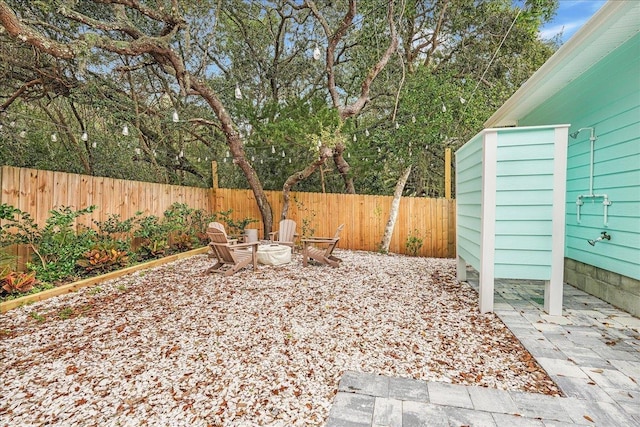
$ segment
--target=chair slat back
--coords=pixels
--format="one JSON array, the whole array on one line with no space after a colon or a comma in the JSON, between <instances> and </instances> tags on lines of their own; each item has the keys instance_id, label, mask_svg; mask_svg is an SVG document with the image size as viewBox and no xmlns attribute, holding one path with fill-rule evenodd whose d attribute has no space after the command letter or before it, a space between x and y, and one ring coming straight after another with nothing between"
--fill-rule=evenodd
<instances>
[{"instance_id":1,"label":"chair slat back","mask_svg":"<svg viewBox=\"0 0 640 427\"><path fill-rule=\"evenodd\" d=\"M294 242L294 238L296 230L296 221L289 219L285 219L280 221L279 226L278 235L277 241L282 242Z\"/></svg>"},{"instance_id":2,"label":"chair slat back","mask_svg":"<svg viewBox=\"0 0 640 427\"><path fill-rule=\"evenodd\" d=\"M226 237L226 232L223 224L222 224L218 222L210 222L208 225L208 227L207 232L212 231L212 229L220 230Z\"/></svg>"},{"instance_id":3,"label":"chair slat back","mask_svg":"<svg viewBox=\"0 0 640 427\"><path fill-rule=\"evenodd\" d=\"M216 227L208 227L207 234L211 242L210 246L212 247L216 255L221 262L228 263L235 263L235 259L232 251L229 247L229 242L225 233L224 229L220 229Z\"/></svg>"}]
</instances>

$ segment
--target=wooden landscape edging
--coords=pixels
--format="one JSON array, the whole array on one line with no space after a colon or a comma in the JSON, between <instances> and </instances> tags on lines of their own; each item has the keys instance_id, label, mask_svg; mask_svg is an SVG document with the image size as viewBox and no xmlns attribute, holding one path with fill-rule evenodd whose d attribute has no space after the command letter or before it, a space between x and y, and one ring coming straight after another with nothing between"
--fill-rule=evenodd
<instances>
[{"instance_id":1,"label":"wooden landscape edging","mask_svg":"<svg viewBox=\"0 0 640 427\"><path fill-rule=\"evenodd\" d=\"M0 303L0 313L5 313L9 310L30 303L44 300L64 294L74 292L82 288L113 279L141 270L151 268L184 258L206 253L209 247L203 247L197 249L165 257L119 270L111 272L98 276L92 277L44 291Z\"/></svg>"}]
</instances>

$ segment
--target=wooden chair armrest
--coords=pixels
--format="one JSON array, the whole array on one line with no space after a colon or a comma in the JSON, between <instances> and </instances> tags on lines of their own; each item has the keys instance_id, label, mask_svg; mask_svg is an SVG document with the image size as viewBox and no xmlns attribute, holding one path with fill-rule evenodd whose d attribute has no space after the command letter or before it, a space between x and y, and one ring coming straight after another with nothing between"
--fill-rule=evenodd
<instances>
[{"instance_id":1,"label":"wooden chair armrest","mask_svg":"<svg viewBox=\"0 0 640 427\"><path fill-rule=\"evenodd\" d=\"M259 242L255 241L257 242L253 242L239 243L233 245L233 248L241 248L255 246L257 249L257 247L259 244Z\"/></svg>"},{"instance_id":2,"label":"wooden chair armrest","mask_svg":"<svg viewBox=\"0 0 640 427\"><path fill-rule=\"evenodd\" d=\"M311 237L313 238L305 238L300 240L304 243L331 243L336 242L340 239L332 238L315 238Z\"/></svg>"},{"instance_id":3,"label":"wooden chair armrest","mask_svg":"<svg viewBox=\"0 0 640 427\"><path fill-rule=\"evenodd\" d=\"M228 239L228 244L232 245L236 245L238 243L238 239ZM212 245L213 243L214 242L210 242L209 245ZM225 243L220 243L223 244L227 244Z\"/></svg>"}]
</instances>

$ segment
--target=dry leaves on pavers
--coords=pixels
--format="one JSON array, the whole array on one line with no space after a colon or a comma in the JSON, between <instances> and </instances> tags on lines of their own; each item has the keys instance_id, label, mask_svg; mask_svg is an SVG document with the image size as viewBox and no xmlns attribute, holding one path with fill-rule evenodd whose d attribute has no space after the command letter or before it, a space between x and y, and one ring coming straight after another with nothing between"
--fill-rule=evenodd
<instances>
[{"instance_id":1,"label":"dry leaves on pavers","mask_svg":"<svg viewBox=\"0 0 640 427\"><path fill-rule=\"evenodd\" d=\"M179 426L238 425L311 426L324 424L342 372L351 370L434 381L479 385L503 389L559 394L554 384L495 315L478 313L477 294L465 284L456 283L454 260L419 258L362 252L338 251L344 262L337 270L322 265L303 268L298 255L291 264L275 267L262 266L254 273L250 268L227 278L204 272L212 261L206 256L198 256L108 282L99 286L18 309L3 315L1 364L4 386L0 420L10 425L166 425Z\"/></svg>"}]
</instances>

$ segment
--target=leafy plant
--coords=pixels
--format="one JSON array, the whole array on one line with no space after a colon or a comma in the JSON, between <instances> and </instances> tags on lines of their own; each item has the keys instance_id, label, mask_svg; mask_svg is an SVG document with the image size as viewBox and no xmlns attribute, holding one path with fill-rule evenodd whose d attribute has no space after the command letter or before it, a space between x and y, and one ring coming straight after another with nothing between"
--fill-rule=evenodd
<instances>
[{"instance_id":1,"label":"leafy plant","mask_svg":"<svg viewBox=\"0 0 640 427\"><path fill-rule=\"evenodd\" d=\"M128 250L131 244L131 232L133 228L135 218L129 218L125 220L121 220L120 215L111 213L105 221L92 221L96 229L96 239L101 242L114 242L120 250Z\"/></svg>"},{"instance_id":2,"label":"leafy plant","mask_svg":"<svg viewBox=\"0 0 640 427\"><path fill-rule=\"evenodd\" d=\"M169 234L171 227L166 223L162 223L158 217L153 215L135 219L138 228L134 231L134 237L138 238L139 246L137 251L142 259L151 259L158 258L164 255L169 246L168 243Z\"/></svg>"},{"instance_id":3,"label":"leafy plant","mask_svg":"<svg viewBox=\"0 0 640 427\"><path fill-rule=\"evenodd\" d=\"M12 271L12 266L16 258L17 257L13 256L2 250L0 250L0 277L3 277Z\"/></svg>"},{"instance_id":4,"label":"leafy plant","mask_svg":"<svg viewBox=\"0 0 640 427\"><path fill-rule=\"evenodd\" d=\"M25 293L30 291L38 281L35 277L35 272L28 273L18 272L10 272L10 273L1 278L0 279L1 286L3 291L10 294L19 293Z\"/></svg>"},{"instance_id":5,"label":"leafy plant","mask_svg":"<svg viewBox=\"0 0 640 427\"><path fill-rule=\"evenodd\" d=\"M244 231L247 226L252 223L258 222L258 220L253 218L247 217L240 220L235 220L230 216L234 210L230 209L227 211L223 211L218 213L218 217L226 224L229 230L229 235L241 235Z\"/></svg>"},{"instance_id":6,"label":"leafy plant","mask_svg":"<svg viewBox=\"0 0 640 427\"><path fill-rule=\"evenodd\" d=\"M302 213L304 212L308 213L309 217L305 216L302 218L302 222L301 226L302 230L302 237L307 237L312 236L315 232L315 228L311 226L315 219L317 213L314 211L308 208L294 196L294 202L298 210L298 212Z\"/></svg>"},{"instance_id":7,"label":"leafy plant","mask_svg":"<svg viewBox=\"0 0 640 427\"><path fill-rule=\"evenodd\" d=\"M164 217L143 216L139 211L134 217L122 220L119 215L111 215L104 221L93 221L94 228L76 226L76 219L95 210L95 205L77 211L65 206L51 211L43 227L39 226L28 213L7 204L0 205L0 280L2 300L14 299L22 293L43 290L70 279L97 273L102 273L127 266L131 260L158 258L173 250L180 251L188 250L197 245L208 243L206 228L209 222L217 219L217 214L207 214L201 209L194 209L183 203L175 203L164 212ZM28 245L34 254L32 262L26 264L31 273L18 273L12 271L14 258L2 250L2 246L15 245ZM231 211L222 213L237 230L256 220L252 219L234 221L229 218ZM135 253L132 248L133 243L138 245Z\"/></svg>"},{"instance_id":8,"label":"leafy plant","mask_svg":"<svg viewBox=\"0 0 640 427\"><path fill-rule=\"evenodd\" d=\"M416 228L407 238L405 245L406 244L407 253L413 256L417 256L423 244L423 240L419 232Z\"/></svg>"},{"instance_id":9,"label":"leafy plant","mask_svg":"<svg viewBox=\"0 0 640 427\"><path fill-rule=\"evenodd\" d=\"M75 211L68 207L63 207L50 211L50 216L46 221L44 227L39 227L28 213L3 203L0 207L0 219L4 220L4 224L0 228L0 245L25 244L29 246L35 254L34 263L27 264L29 268L35 271L40 280L49 282L65 279L73 275L77 259L95 243L95 231L87 229L78 234L74 228L74 223L78 217L92 212L97 208L93 206Z\"/></svg>"},{"instance_id":10,"label":"leafy plant","mask_svg":"<svg viewBox=\"0 0 640 427\"><path fill-rule=\"evenodd\" d=\"M208 244L208 237L206 234L206 230L208 223L216 220L217 214L210 215L206 214L202 209L194 209L183 203L173 203L164 213L164 220L171 231L170 244L171 248L177 251L183 251L191 249L196 245L204 245Z\"/></svg>"},{"instance_id":11,"label":"leafy plant","mask_svg":"<svg viewBox=\"0 0 640 427\"><path fill-rule=\"evenodd\" d=\"M98 272L102 273L125 267L128 263L128 252L118 249L114 243L110 242L111 243L102 243L97 245L90 250L83 254L82 258L76 261L76 265L88 272Z\"/></svg>"},{"instance_id":12,"label":"leafy plant","mask_svg":"<svg viewBox=\"0 0 640 427\"><path fill-rule=\"evenodd\" d=\"M194 244L194 237L187 233L182 231L179 231L172 234L170 241L171 241L171 247L175 249L180 252L189 250L193 248Z\"/></svg>"}]
</instances>

